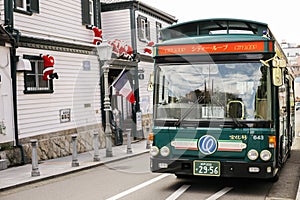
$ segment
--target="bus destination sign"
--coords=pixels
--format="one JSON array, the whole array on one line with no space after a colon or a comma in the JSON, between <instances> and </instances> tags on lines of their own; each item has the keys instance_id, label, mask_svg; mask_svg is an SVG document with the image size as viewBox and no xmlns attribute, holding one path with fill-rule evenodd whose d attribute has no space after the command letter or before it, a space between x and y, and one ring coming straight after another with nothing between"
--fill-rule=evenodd
<instances>
[{"instance_id":1,"label":"bus destination sign","mask_svg":"<svg viewBox=\"0 0 300 200\"><path fill-rule=\"evenodd\" d=\"M157 49L157 53L159 56L170 55L185 55L201 54L234 53L251 53L257 52L272 51L273 47L272 43L273 42L269 41L269 44L264 41L256 41L254 42L236 42L224 43L202 44L186 44L180 45L158 46Z\"/></svg>"}]
</instances>

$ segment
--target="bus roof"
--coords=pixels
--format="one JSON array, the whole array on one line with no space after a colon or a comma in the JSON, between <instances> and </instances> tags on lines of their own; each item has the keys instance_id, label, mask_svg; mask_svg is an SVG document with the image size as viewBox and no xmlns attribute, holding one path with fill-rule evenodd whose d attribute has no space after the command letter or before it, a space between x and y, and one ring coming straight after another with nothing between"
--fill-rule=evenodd
<instances>
[{"instance_id":1,"label":"bus roof","mask_svg":"<svg viewBox=\"0 0 300 200\"><path fill-rule=\"evenodd\" d=\"M210 19L204 19L186 22L174 25L172 25L161 30L161 42L155 45L153 58L158 59L157 62L170 62L171 57L176 57L184 55L189 57L208 54L215 57L213 59L225 59L226 56L228 59L244 59L246 60L250 58L256 60L265 59L269 59L276 54L278 57L287 61L287 59L279 44L266 23L248 20L227 18L214 18ZM236 55L236 57L229 58L232 55ZM163 57L170 57L166 59Z\"/></svg>"},{"instance_id":2,"label":"bus roof","mask_svg":"<svg viewBox=\"0 0 300 200\"><path fill-rule=\"evenodd\" d=\"M239 19L225 18L214 18L210 19L204 19L186 22L170 26L161 30L161 36L163 41L179 38L187 37L200 36L219 34L248 34L260 36L263 36L264 32L268 34L272 39L273 36L270 31L267 24L265 23L255 21Z\"/></svg>"}]
</instances>

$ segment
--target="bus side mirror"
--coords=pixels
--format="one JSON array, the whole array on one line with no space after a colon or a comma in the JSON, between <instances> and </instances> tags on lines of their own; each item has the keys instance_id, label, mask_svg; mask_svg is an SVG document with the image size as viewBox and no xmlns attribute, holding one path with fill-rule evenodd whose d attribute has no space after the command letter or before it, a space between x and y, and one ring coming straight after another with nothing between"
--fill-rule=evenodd
<instances>
[{"instance_id":1,"label":"bus side mirror","mask_svg":"<svg viewBox=\"0 0 300 200\"><path fill-rule=\"evenodd\" d=\"M272 69L273 85L277 86L281 86L283 84L282 79L282 72L281 68L285 68L287 64L285 60L284 59L280 59L276 54L275 56L269 59L264 61L265 60L260 60L260 62L264 65L268 67L270 67L269 62L272 61Z\"/></svg>"},{"instance_id":2,"label":"bus side mirror","mask_svg":"<svg viewBox=\"0 0 300 200\"><path fill-rule=\"evenodd\" d=\"M272 68L273 84L276 86L281 86L283 84L282 77L282 72L281 68L285 68L286 66L287 65L285 60L284 59L280 59L276 57L272 61L273 68Z\"/></svg>"}]
</instances>

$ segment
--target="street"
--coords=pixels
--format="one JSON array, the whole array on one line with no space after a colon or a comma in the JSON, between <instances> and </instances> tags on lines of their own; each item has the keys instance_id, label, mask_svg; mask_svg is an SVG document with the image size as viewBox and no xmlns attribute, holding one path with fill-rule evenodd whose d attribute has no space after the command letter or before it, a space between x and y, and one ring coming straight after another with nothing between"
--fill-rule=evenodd
<instances>
[{"instance_id":1,"label":"street","mask_svg":"<svg viewBox=\"0 0 300 200\"><path fill-rule=\"evenodd\" d=\"M154 199L166 199L170 200L179 199L183 200L198 199L226 199L230 200L241 199L257 199L276 198L295 199L299 174L295 176L299 171L300 162L293 161L292 165L287 164L284 169L277 183L272 183L264 180L234 179L201 178L185 179L177 179L174 175L164 174L152 174L149 170L149 154L144 154L139 156L105 165L84 171L37 183L1 192L1 200L46 200L50 199L79 200L119 199L138 200L143 199L147 200ZM294 169L288 169L294 166Z\"/></svg>"},{"instance_id":2,"label":"street","mask_svg":"<svg viewBox=\"0 0 300 200\"><path fill-rule=\"evenodd\" d=\"M249 179L211 178L199 177L188 179L179 179L175 176L170 174L161 174L151 173L149 169L149 157L148 153L114 162L93 168L52 179L47 180L0 192L1 200L46 200L50 199L63 200L97 200L101 199L106 200L120 199L127 200L143 200L160 199L173 200L178 199L182 200L199 199L211 200L216 199L229 200L241 200L245 199L266 200L279 199L292 200L296 198L298 190L300 171L300 160L298 159L300 155L300 136L299 138L300 123L296 123L296 136L291 157L281 171L279 181L273 183L265 180ZM296 111L296 120L300 119L300 111Z\"/></svg>"}]
</instances>

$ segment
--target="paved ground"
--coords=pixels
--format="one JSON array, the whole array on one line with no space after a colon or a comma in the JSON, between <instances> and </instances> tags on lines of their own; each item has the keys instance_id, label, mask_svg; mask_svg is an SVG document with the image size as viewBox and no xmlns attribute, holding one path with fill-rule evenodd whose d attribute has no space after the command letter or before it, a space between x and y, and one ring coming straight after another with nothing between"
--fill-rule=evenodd
<instances>
[{"instance_id":1,"label":"paved ground","mask_svg":"<svg viewBox=\"0 0 300 200\"><path fill-rule=\"evenodd\" d=\"M43 161L38 165L38 171L40 172L40 176L33 177L31 176L32 168L32 164L22 165L24 166L13 167L0 171L0 191L18 186L25 184L39 181L70 173L81 170L101 165L118 160L123 159L145 153L150 151L146 148L147 144L147 140L142 140L144 141L135 142L131 144L132 153L127 153L127 145L117 146L113 147L113 157L106 157L105 149L100 149L100 161L94 162L94 151L78 154L79 167L72 167L72 156L62 157L60 158Z\"/></svg>"},{"instance_id":2,"label":"paved ground","mask_svg":"<svg viewBox=\"0 0 300 200\"><path fill-rule=\"evenodd\" d=\"M34 177L31 176L32 166L31 164L10 168L0 171L0 191L19 186L29 183L36 182L70 173L77 171L94 167L118 160L138 155L149 152L149 149L146 148L147 144L147 140L145 140L130 144L132 148L132 153L127 153L127 145L113 147L113 157L105 157L105 149L100 149L100 161L96 162L93 161L94 155L94 151L78 154L79 167L72 167L72 156L70 156L54 159L43 161L38 165L39 167L40 176ZM283 199L287 200L300 199L299 183L300 173L300 135L298 135L295 140L292 151L291 157L286 164L281 172L279 181L273 184L268 197L265 198L268 200L274 200ZM295 195L295 190L298 193Z\"/></svg>"},{"instance_id":3,"label":"paved ground","mask_svg":"<svg viewBox=\"0 0 300 200\"><path fill-rule=\"evenodd\" d=\"M295 140L292 149L291 157L290 158L285 165L281 171L279 180L275 183L273 185L266 200L300 200L299 188L300 172L300 138L299 136L295 138ZM297 193L295 196L295 191L297 191Z\"/></svg>"}]
</instances>

